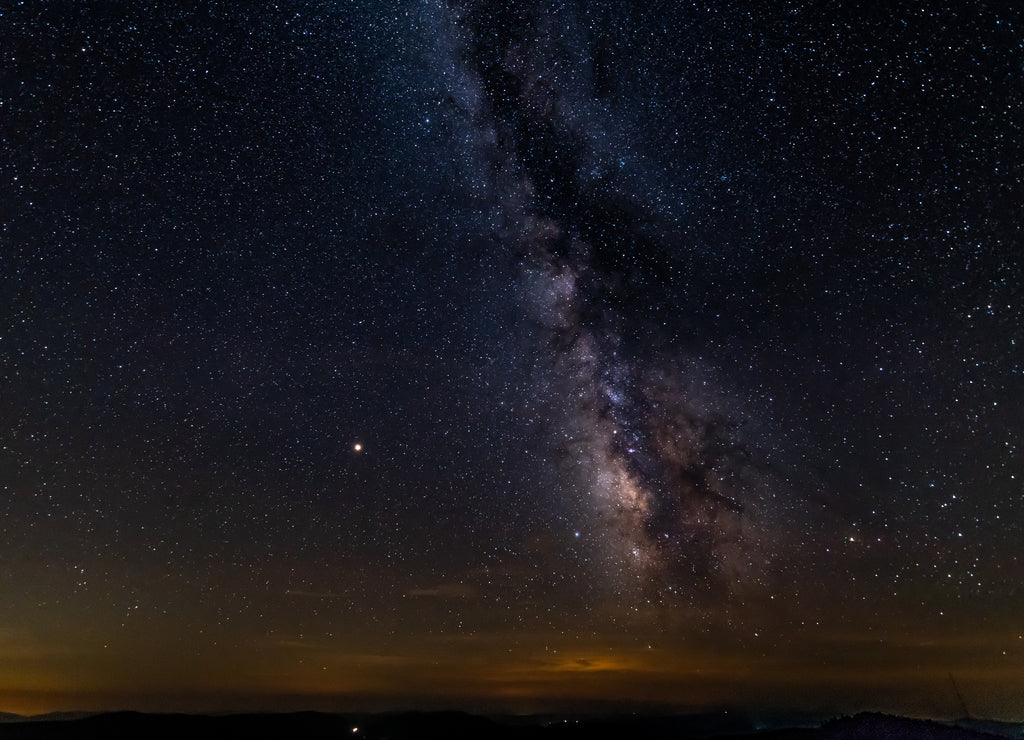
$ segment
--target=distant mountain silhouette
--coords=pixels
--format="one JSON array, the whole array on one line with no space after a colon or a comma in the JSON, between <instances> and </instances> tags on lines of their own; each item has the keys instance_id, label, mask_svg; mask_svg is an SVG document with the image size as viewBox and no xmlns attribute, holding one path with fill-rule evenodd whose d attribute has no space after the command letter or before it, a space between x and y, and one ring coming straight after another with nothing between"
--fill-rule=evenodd
<instances>
[{"instance_id":1,"label":"distant mountain silhouette","mask_svg":"<svg viewBox=\"0 0 1024 740\"><path fill-rule=\"evenodd\" d=\"M59 721L76 720L100 714L97 712L73 711L75 712L53 712L37 715L26 716L24 715L0 712L0 722L27 722Z\"/></svg>"},{"instance_id":2,"label":"distant mountain silhouette","mask_svg":"<svg viewBox=\"0 0 1024 740\"><path fill-rule=\"evenodd\" d=\"M783 729L759 734L758 737L767 740L799 739L808 740L964 740L1000 737L989 733L932 721L911 719L872 713L865 713L850 717L845 717L829 720L817 728Z\"/></svg>"},{"instance_id":3,"label":"distant mountain silhouette","mask_svg":"<svg viewBox=\"0 0 1024 740\"><path fill-rule=\"evenodd\" d=\"M350 738L361 740L456 740L476 738L483 740L612 740L672 740L756 737L765 740L961 740L1021 736L1019 726L990 722L1008 732L993 734L935 722L871 714L828 720L816 727L778 725L766 727L763 718L755 720L740 713L729 713L658 717L630 716L603 718L517 718L497 719L457 712L412 712L372 715L339 715L310 712L286 714L247 714L220 716L119 712L65 720L16 718L0 725L0 740L199 740L223 738L320 740Z\"/></svg>"}]
</instances>

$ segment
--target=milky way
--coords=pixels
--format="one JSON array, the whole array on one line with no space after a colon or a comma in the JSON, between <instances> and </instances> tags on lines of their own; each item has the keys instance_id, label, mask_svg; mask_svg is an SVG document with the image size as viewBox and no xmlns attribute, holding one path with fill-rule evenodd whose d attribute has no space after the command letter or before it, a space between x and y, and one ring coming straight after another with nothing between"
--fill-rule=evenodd
<instances>
[{"instance_id":1,"label":"milky way","mask_svg":"<svg viewBox=\"0 0 1024 740\"><path fill-rule=\"evenodd\" d=\"M568 460L591 503L593 515L609 533L624 575L650 584L663 596L674 593L692 597L726 593L750 575L754 554L749 502L763 471L745 442L736 410L716 400L695 360L663 335L667 317L679 310L658 295L678 278L663 268L671 251L693 249L658 225L658 218L606 169L595 144L614 123L599 111L591 60L555 40L583 36L570 11L549 10L529 3L506 5L451 2L455 16L454 53L464 71L460 81L477 142L484 155L498 213L498 234L519 255L524 310L537 327L538 351L552 369L567 400L564 423L570 441Z\"/></svg>"},{"instance_id":2,"label":"milky way","mask_svg":"<svg viewBox=\"0 0 1024 740\"><path fill-rule=\"evenodd\" d=\"M1024 267L1021 232L1023 12L1009 4L721 2L403 0L398 2L7 3L0 15L0 504L0 710L232 708L228 695L254 696L248 707L425 706L519 712L663 701L673 708L744 706L841 710L1021 716L1024 507Z\"/></svg>"}]
</instances>

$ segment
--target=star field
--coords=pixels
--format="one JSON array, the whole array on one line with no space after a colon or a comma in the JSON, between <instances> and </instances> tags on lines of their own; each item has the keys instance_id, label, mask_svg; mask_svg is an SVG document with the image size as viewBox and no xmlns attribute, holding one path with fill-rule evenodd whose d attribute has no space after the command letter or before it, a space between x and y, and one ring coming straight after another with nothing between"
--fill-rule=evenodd
<instances>
[{"instance_id":1,"label":"star field","mask_svg":"<svg viewBox=\"0 0 1024 740\"><path fill-rule=\"evenodd\" d=\"M1021 719L1024 482L1024 253L1021 248L1024 17L994 6L893 3L881 10L808 3L487 3L474 0L341 3L293 1L252 4L11 3L0 12L0 420L0 712L90 708L198 709L438 706L521 711L639 705L889 711L941 717L962 713L950 675L975 715Z\"/></svg>"}]
</instances>

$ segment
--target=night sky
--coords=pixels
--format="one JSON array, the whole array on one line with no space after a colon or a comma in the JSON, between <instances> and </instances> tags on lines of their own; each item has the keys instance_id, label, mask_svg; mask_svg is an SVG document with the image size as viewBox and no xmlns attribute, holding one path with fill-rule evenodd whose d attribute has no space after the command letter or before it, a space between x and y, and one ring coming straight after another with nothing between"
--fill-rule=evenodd
<instances>
[{"instance_id":1,"label":"night sky","mask_svg":"<svg viewBox=\"0 0 1024 740\"><path fill-rule=\"evenodd\" d=\"M470 0L218 2L9 2L0 13L0 711L447 707L521 712L600 707L743 707L1024 718L1024 13L986 4L796 2L485 2Z\"/></svg>"}]
</instances>

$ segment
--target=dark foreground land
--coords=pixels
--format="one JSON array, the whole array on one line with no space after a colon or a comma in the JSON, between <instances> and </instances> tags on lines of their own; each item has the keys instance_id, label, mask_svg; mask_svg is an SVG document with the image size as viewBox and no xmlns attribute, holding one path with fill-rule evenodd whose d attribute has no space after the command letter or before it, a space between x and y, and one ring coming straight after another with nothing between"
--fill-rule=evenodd
<instances>
[{"instance_id":1,"label":"dark foreground land","mask_svg":"<svg viewBox=\"0 0 1024 740\"><path fill-rule=\"evenodd\" d=\"M871 738L910 740L938 738L946 740L973 738L1024 737L1018 725L991 723L969 727L871 714L829 720L807 726L808 720L789 722L777 719L767 728L764 721L727 714L692 715L675 717L561 718L516 718L494 719L455 712L401 713L373 715L343 715L312 713L207 716L122 712L71 719L38 718L0 722L0 740L76 739L119 740L202 740L206 738L244 738L254 740L292 738L299 740L354 738L405 740L431 740L445 738L481 738L489 740L526 740L534 738L549 740L625 740L756 737L771 740L838 740Z\"/></svg>"}]
</instances>

